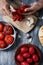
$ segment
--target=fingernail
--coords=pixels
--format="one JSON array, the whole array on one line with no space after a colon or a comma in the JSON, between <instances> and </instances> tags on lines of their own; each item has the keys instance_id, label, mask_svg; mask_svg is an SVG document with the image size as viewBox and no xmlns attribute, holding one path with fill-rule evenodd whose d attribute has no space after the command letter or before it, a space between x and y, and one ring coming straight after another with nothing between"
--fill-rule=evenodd
<instances>
[{"instance_id":1,"label":"fingernail","mask_svg":"<svg viewBox=\"0 0 43 65\"><path fill-rule=\"evenodd\" d=\"M16 11L10 4L10 9L12 12L16 12Z\"/></svg>"},{"instance_id":2,"label":"fingernail","mask_svg":"<svg viewBox=\"0 0 43 65\"><path fill-rule=\"evenodd\" d=\"M26 12L27 10L28 9L23 10Z\"/></svg>"}]
</instances>

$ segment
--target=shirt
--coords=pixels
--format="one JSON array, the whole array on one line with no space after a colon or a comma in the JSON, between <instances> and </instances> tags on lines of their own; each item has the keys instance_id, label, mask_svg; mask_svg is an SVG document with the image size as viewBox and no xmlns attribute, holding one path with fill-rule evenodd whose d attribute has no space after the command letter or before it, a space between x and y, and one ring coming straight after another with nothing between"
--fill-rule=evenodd
<instances>
[{"instance_id":1,"label":"shirt","mask_svg":"<svg viewBox=\"0 0 43 65\"><path fill-rule=\"evenodd\" d=\"M18 0L20 1L26 3L24 4L29 4L34 2L38 0ZM12 2L14 0L9 0L7 1Z\"/></svg>"}]
</instances>

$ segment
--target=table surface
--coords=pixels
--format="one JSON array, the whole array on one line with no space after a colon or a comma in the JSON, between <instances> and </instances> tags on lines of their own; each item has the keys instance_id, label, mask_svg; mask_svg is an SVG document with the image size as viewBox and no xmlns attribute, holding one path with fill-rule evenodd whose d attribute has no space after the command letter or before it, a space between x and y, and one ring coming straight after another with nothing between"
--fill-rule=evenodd
<instances>
[{"instance_id":1,"label":"table surface","mask_svg":"<svg viewBox=\"0 0 43 65\"><path fill-rule=\"evenodd\" d=\"M29 43L28 39L26 39L26 35L28 35L20 31L18 31L19 33L20 36L21 34L21 39L19 41L18 36L15 43L14 44L16 45L14 45L10 48L9 49L4 51L0 51L0 65L16 65L14 59L14 55L16 50L18 46L22 44L26 43L30 44ZM43 23L43 20L38 20L38 22L35 27L32 31L27 34L30 34L31 35L33 39L32 40L30 43L31 44L33 44L39 47L42 53L42 57L41 64L39 65L43 65L43 48L40 43L38 36L38 31L41 25L42 27ZM43 8L40 12L40 16L43 16L42 14L43 12ZM2 16L1 14L0 17L0 21L3 21ZM36 1L34 0L30 0L30 2ZM26 2L24 1L29 2L28 0L27 1L25 0L23 1Z\"/></svg>"}]
</instances>

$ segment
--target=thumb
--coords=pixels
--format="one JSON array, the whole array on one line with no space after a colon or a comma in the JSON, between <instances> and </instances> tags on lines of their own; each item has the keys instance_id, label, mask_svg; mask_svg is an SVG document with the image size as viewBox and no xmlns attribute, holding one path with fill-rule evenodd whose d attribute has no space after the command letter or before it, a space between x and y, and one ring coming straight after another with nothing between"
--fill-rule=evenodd
<instances>
[{"instance_id":1,"label":"thumb","mask_svg":"<svg viewBox=\"0 0 43 65\"><path fill-rule=\"evenodd\" d=\"M31 3L30 6L29 4L27 8L25 8L25 12L28 11L32 10L31 9Z\"/></svg>"},{"instance_id":2,"label":"thumb","mask_svg":"<svg viewBox=\"0 0 43 65\"><path fill-rule=\"evenodd\" d=\"M31 6L30 8L26 8L25 11L25 12L30 11L31 11Z\"/></svg>"}]
</instances>

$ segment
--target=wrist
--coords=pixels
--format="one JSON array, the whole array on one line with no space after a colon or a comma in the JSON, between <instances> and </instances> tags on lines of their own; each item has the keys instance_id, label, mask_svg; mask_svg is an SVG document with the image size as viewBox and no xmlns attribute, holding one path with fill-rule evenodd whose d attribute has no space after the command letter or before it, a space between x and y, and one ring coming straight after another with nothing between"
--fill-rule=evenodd
<instances>
[{"instance_id":1,"label":"wrist","mask_svg":"<svg viewBox=\"0 0 43 65\"><path fill-rule=\"evenodd\" d=\"M40 8L43 8L43 2L41 1L39 1L37 2Z\"/></svg>"}]
</instances>

